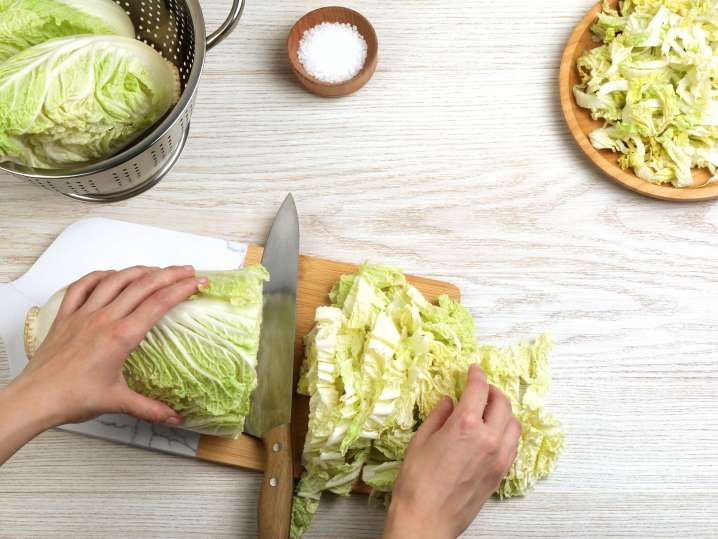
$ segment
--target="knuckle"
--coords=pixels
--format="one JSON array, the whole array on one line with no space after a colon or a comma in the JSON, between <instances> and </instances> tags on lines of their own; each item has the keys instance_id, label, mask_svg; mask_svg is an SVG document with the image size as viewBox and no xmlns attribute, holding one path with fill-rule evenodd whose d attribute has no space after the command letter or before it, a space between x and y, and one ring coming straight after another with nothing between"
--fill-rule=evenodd
<instances>
[{"instance_id":1,"label":"knuckle","mask_svg":"<svg viewBox=\"0 0 718 539\"><path fill-rule=\"evenodd\" d=\"M81 282L77 281L73 283L68 287L65 297L71 296L75 296L80 293L81 290L83 286Z\"/></svg>"},{"instance_id":2,"label":"knuckle","mask_svg":"<svg viewBox=\"0 0 718 539\"><path fill-rule=\"evenodd\" d=\"M110 321L110 315L105 309L101 309L91 314L88 321L90 326L94 328L99 328L107 325Z\"/></svg>"},{"instance_id":3,"label":"knuckle","mask_svg":"<svg viewBox=\"0 0 718 539\"><path fill-rule=\"evenodd\" d=\"M473 433L482 423L482 419L479 414L473 411L467 411L461 415L459 424L460 430L463 434Z\"/></svg>"},{"instance_id":4,"label":"knuckle","mask_svg":"<svg viewBox=\"0 0 718 539\"><path fill-rule=\"evenodd\" d=\"M152 295L153 302L161 306L166 306L172 304L172 291L167 288L163 288Z\"/></svg>"},{"instance_id":5,"label":"knuckle","mask_svg":"<svg viewBox=\"0 0 718 539\"><path fill-rule=\"evenodd\" d=\"M131 276L138 276L136 277L142 276L150 272L151 270L149 267L141 265L137 265L127 269L127 273Z\"/></svg>"},{"instance_id":6,"label":"knuckle","mask_svg":"<svg viewBox=\"0 0 718 539\"><path fill-rule=\"evenodd\" d=\"M174 282L175 278L175 273L172 269L168 269L162 270L155 272L155 279L158 284L162 286L166 286Z\"/></svg>"},{"instance_id":7,"label":"knuckle","mask_svg":"<svg viewBox=\"0 0 718 539\"><path fill-rule=\"evenodd\" d=\"M142 416L148 421L154 423L158 423L162 422L166 420L167 416L164 409L154 403L144 403L139 407Z\"/></svg>"},{"instance_id":8,"label":"knuckle","mask_svg":"<svg viewBox=\"0 0 718 539\"><path fill-rule=\"evenodd\" d=\"M86 285L99 278L105 273L101 271L94 271L87 274L81 278L72 283L68 288L68 293L72 292L73 293L77 292L81 289Z\"/></svg>"},{"instance_id":9,"label":"knuckle","mask_svg":"<svg viewBox=\"0 0 718 539\"><path fill-rule=\"evenodd\" d=\"M126 347L132 344L134 329L129 321L125 319L117 322L113 325L111 333L112 339L117 342Z\"/></svg>"},{"instance_id":10,"label":"knuckle","mask_svg":"<svg viewBox=\"0 0 718 539\"><path fill-rule=\"evenodd\" d=\"M147 410L145 413L148 421L149 421L153 423L160 423L164 418L161 412L160 411L155 409L150 409L152 410Z\"/></svg>"},{"instance_id":11,"label":"knuckle","mask_svg":"<svg viewBox=\"0 0 718 539\"><path fill-rule=\"evenodd\" d=\"M483 435L481 441L482 448L485 453L489 455L495 455L499 450L501 445L501 441L499 435L492 431L486 431Z\"/></svg>"},{"instance_id":12,"label":"knuckle","mask_svg":"<svg viewBox=\"0 0 718 539\"><path fill-rule=\"evenodd\" d=\"M161 282L161 276L159 275L159 271L154 270L146 273L138 279L137 283L139 287L146 288L152 287Z\"/></svg>"}]
</instances>

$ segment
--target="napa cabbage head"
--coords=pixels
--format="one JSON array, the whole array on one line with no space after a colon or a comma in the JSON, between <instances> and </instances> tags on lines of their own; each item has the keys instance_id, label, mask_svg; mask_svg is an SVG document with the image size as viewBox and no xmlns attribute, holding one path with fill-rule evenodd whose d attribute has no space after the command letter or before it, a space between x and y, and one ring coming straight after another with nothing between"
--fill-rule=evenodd
<instances>
[{"instance_id":1,"label":"napa cabbage head","mask_svg":"<svg viewBox=\"0 0 718 539\"><path fill-rule=\"evenodd\" d=\"M580 82L572 89L578 105L589 110L593 119L602 120L606 123L589 134L589 139L594 148L621 153L618 162L623 169L632 169L637 176L649 182L684 187L695 185L692 168L706 168L711 174L710 182L718 179L718 43L715 2L704 0L621 0L616 11L606 0L592 30L601 44L583 54L577 61Z\"/></svg>"},{"instance_id":2,"label":"napa cabbage head","mask_svg":"<svg viewBox=\"0 0 718 539\"><path fill-rule=\"evenodd\" d=\"M149 46L132 38L113 36L77 36L50 40L19 53L0 65L0 162L41 169L61 169L109 157L123 149L163 116L179 99L180 88L177 68Z\"/></svg>"},{"instance_id":3,"label":"napa cabbage head","mask_svg":"<svg viewBox=\"0 0 718 539\"><path fill-rule=\"evenodd\" d=\"M203 433L234 438L242 434L245 417L249 410L251 394L257 383L256 370L263 304L262 296L263 284L270 277L261 264L231 271L198 272L198 277L207 277L208 283L200 287L195 295L171 309L148 333L124 364L123 375L129 387L143 395L164 402L183 416L183 428ZM26 322L26 348L30 357L47 335L64 295L63 290L55 294L43 308L34 308L28 315Z\"/></svg>"},{"instance_id":4,"label":"napa cabbage head","mask_svg":"<svg viewBox=\"0 0 718 539\"><path fill-rule=\"evenodd\" d=\"M532 343L519 343L506 348L477 344L473 318L466 308L446 296L439 297L436 305L431 303L396 268L364 264L356 274L342 276L329 293L332 305L319 307L315 314L315 326L305 339L306 352L297 392L310 396L309 419L303 454L304 471L297 487L292 512L291 537L300 537L310 524L324 491L347 496L358 478L373 489L372 500L388 496L398 475L407 448L415 432L444 395L457 401L462 394L469 365L479 363L490 381L506 393L523 428L516 460L496 493L503 498L525 494L535 483L554 469L564 444L564 436L558 420L544 409L543 398L550 384L549 360L550 340L544 335Z\"/></svg>"},{"instance_id":5,"label":"napa cabbage head","mask_svg":"<svg viewBox=\"0 0 718 539\"><path fill-rule=\"evenodd\" d=\"M95 34L118 35L131 38L135 36L134 26L128 16L120 6L111 0L0 0L0 63L21 51L54 38L86 34Z\"/></svg>"}]
</instances>

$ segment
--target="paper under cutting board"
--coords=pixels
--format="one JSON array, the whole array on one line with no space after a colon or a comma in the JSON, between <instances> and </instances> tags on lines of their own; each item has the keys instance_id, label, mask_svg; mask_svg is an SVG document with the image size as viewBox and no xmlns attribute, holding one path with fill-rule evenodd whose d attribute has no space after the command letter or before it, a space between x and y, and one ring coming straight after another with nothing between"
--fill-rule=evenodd
<instances>
[{"instance_id":1,"label":"paper under cutting board","mask_svg":"<svg viewBox=\"0 0 718 539\"><path fill-rule=\"evenodd\" d=\"M200 269L221 270L257 263L261 260L262 247L107 219L85 219L70 226L58 237L25 275L10 283L0 283L0 334L7 350L12 378L17 376L27 362L24 352L22 331L25 312L34 305L41 305L57 290L88 272L98 269L117 269L138 264L161 266L180 264L191 264ZM149 424L122 414L108 414L88 422L60 428L118 442L255 470L262 470L264 465L264 449L259 441L246 435L234 440L198 434L184 430ZM355 272L358 266L314 257L302 256L300 260L297 305L297 321L295 351L295 383L303 357L302 337L312 329L315 309L328 303L328 291L342 274ZM295 473L301 473L300 458L307 427L308 398L295 395L292 421L295 456ZM409 276L409 280L432 302L442 293L459 300L458 287L444 282Z\"/></svg>"}]
</instances>

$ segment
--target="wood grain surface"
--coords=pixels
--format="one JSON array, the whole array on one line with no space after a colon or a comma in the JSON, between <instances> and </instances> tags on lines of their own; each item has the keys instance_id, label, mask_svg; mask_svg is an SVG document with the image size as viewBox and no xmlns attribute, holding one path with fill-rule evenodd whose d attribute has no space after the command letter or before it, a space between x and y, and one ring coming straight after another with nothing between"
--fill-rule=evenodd
<instances>
[{"instance_id":1,"label":"wood grain surface","mask_svg":"<svg viewBox=\"0 0 718 539\"><path fill-rule=\"evenodd\" d=\"M328 295L332 287L343 275L357 272L357 265L322 258L300 255L297 298L296 326L294 352L294 381L296 386L304 356L303 338L313 329L316 309L320 306L329 304ZM196 457L209 461L256 470L264 470L266 463L264 446L254 437L246 435L233 439L204 435L200 439ZM294 454L294 473L298 476L302 472L301 457L308 425L309 400L306 396L295 394L292 406L292 431ZM456 301L460 300L460 293L457 287L452 284L415 276L407 276L407 281L416 286L429 301L435 302L440 295L447 295ZM248 248L245 263L248 265L261 263L263 248L252 243ZM367 493L371 490L359 481L355 490Z\"/></svg>"},{"instance_id":2,"label":"wood grain surface","mask_svg":"<svg viewBox=\"0 0 718 539\"><path fill-rule=\"evenodd\" d=\"M593 163L610 178L636 192L659 199L686 202L718 198L718 183L706 184L712 175L706 168L693 168L693 187L685 188L676 188L671 185L659 185L647 182L635 175L631 169L625 170L618 165L619 153L608 150L598 150L593 147L588 137L593 130L605 125L604 120L594 120L589 110L578 106L573 95L573 87L581 81L575 62L587 51L599 45L595 40L591 28L602 9L600 1L581 20L571 35L564 50L560 68L560 95L561 105L569 130L581 149ZM619 0L610 0L611 7L617 8Z\"/></svg>"},{"instance_id":3,"label":"wood grain surface","mask_svg":"<svg viewBox=\"0 0 718 539\"><path fill-rule=\"evenodd\" d=\"M496 2L407 0L345 1L372 21L381 41L381 61L370 85L340 101L317 98L298 86L286 57L286 34L301 14L323 5L319 0L250 1L235 34L208 55L187 146L177 168L155 188L136 199L107 206L77 204L7 176L0 176L0 278L8 282L22 274L65 226L85 216L102 216L216 236L261 243L286 192L293 191L300 212L303 253L357 263L368 260L400 265L408 272L456 283L475 318L481 341L501 344L547 331L554 335L553 382L546 405L565 423L568 445L555 473L524 498L489 502L463 537L713 537L718 527L718 404L718 206L712 203L678 204L645 198L612 183L583 156L565 126L557 91L560 58L571 31L595 2L590 0ZM0 537L124 538L255 537L260 474L50 431L28 445L0 469ZM326 497L308 537L330 539L379 538L385 515L357 495L349 500ZM208 26L217 26L230 4L229 0L204 0Z\"/></svg>"}]
</instances>

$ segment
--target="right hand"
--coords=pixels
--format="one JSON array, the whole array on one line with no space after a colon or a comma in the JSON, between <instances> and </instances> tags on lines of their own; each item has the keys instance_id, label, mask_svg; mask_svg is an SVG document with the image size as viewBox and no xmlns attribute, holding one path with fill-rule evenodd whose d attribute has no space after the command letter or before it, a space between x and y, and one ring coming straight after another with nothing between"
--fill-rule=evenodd
<instances>
[{"instance_id":1,"label":"right hand","mask_svg":"<svg viewBox=\"0 0 718 539\"><path fill-rule=\"evenodd\" d=\"M392 499L385 528L385 539L452 539L458 537L471 523L487 500L496 490L515 459L522 427L513 415L510 402L498 388L487 383L486 376L476 364L469 369L465 391L455 408L450 398L444 397L415 434L409 446L399 475L394 485Z\"/></svg>"}]
</instances>

